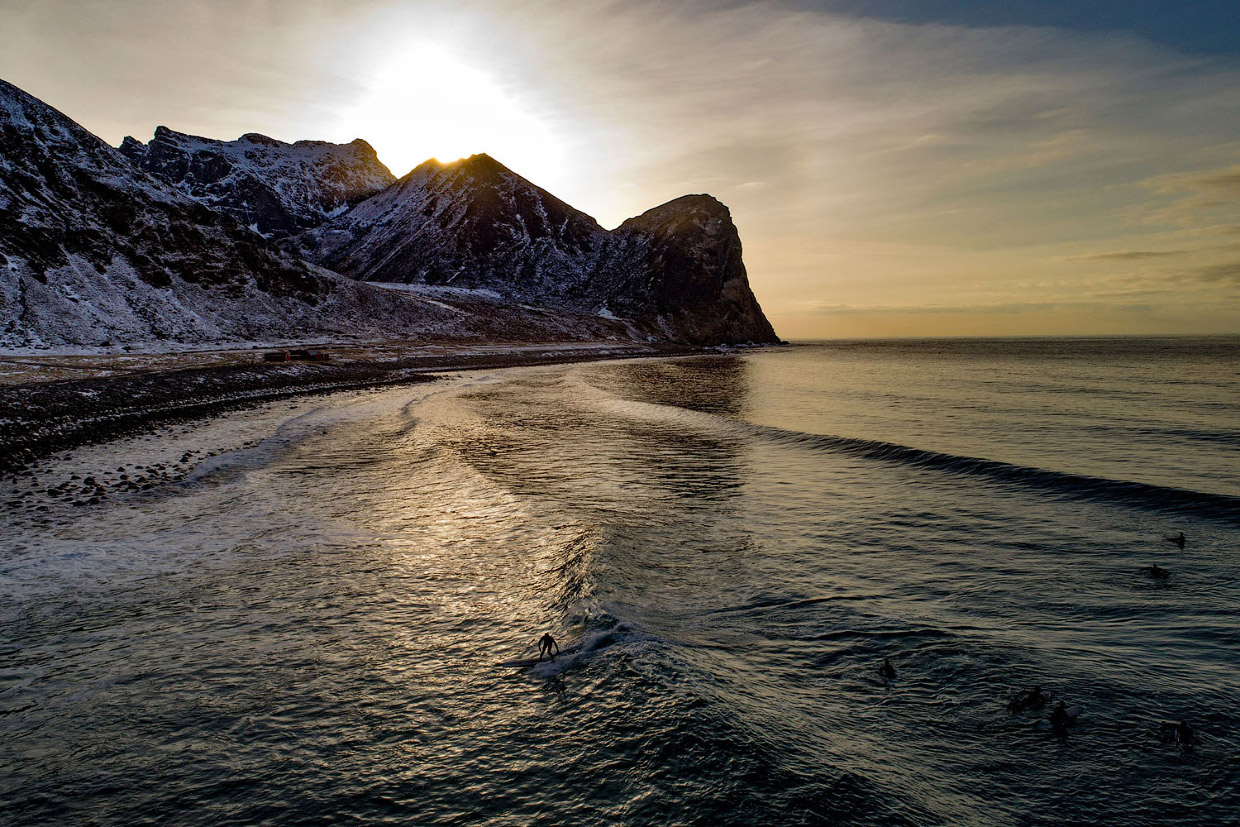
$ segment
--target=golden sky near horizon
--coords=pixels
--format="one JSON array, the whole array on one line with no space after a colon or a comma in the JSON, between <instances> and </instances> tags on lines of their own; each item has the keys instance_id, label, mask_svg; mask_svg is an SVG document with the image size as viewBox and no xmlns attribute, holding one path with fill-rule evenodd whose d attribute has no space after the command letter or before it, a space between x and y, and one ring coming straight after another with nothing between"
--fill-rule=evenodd
<instances>
[{"instance_id":1,"label":"golden sky near horizon","mask_svg":"<svg viewBox=\"0 0 1240 827\"><path fill-rule=\"evenodd\" d=\"M432 155L444 160L483 151L609 226L684 193L709 192L730 206L742 236L751 285L783 337L1156 333L1240 333L1240 60L1232 54L1193 53L1121 31L879 18L825 11L826 4L786 2L394 2L390 0L235 0L85 2L8 0L0 11L0 76L48 102L114 145L127 133L148 141L156 125L224 140L255 131L284 140L365 138L398 176Z\"/></svg>"}]
</instances>

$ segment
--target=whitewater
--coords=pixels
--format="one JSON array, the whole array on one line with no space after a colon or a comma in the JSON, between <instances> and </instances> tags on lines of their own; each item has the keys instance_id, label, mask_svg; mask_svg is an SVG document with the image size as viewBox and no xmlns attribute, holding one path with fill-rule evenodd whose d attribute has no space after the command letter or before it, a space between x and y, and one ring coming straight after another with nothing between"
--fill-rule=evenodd
<instances>
[{"instance_id":1,"label":"whitewater","mask_svg":"<svg viewBox=\"0 0 1240 827\"><path fill-rule=\"evenodd\" d=\"M1240 338L832 341L725 355L502 369L454 375L438 383L288 400L61 454L0 485L7 528L0 542L0 808L9 824L471 824L1211 825L1236 821L1240 800L1234 745L1240 740L1240 576ZM76 506L55 487L134 467L187 468ZM1037 725L1059 699L1084 710L1066 733L1045 732ZM1054 695L1046 709L1009 713L1007 700L1036 684ZM517 669L499 664L532 656L544 631L563 648L555 661ZM1169 741L1162 724L1186 720L1198 736L1191 752Z\"/></svg>"}]
</instances>

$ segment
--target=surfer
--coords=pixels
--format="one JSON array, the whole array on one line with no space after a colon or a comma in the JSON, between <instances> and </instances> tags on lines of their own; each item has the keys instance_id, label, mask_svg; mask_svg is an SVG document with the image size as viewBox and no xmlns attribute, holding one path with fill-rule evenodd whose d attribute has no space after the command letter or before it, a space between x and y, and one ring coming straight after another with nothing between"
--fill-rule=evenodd
<instances>
[{"instance_id":1,"label":"surfer","mask_svg":"<svg viewBox=\"0 0 1240 827\"><path fill-rule=\"evenodd\" d=\"M1191 751L1196 740L1195 733L1185 720L1181 720L1175 727L1174 734L1175 741L1180 748L1185 751Z\"/></svg>"},{"instance_id":2,"label":"surfer","mask_svg":"<svg viewBox=\"0 0 1240 827\"><path fill-rule=\"evenodd\" d=\"M885 658L883 663L879 670L880 675L883 679L888 681L893 680L896 676L896 671L888 658Z\"/></svg>"},{"instance_id":3,"label":"surfer","mask_svg":"<svg viewBox=\"0 0 1240 827\"><path fill-rule=\"evenodd\" d=\"M1145 573L1152 579L1164 580L1169 577L1169 570L1159 567L1156 563L1144 569Z\"/></svg>"},{"instance_id":4,"label":"surfer","mask_svg":"<svg viewBox=\"0 0 1240 827\"><path fill-rule=\"evenodd\" d=\"M1018 695L1010 701L1007 706L1008 711L1013 713L1031 709L1041 708L1049 696L1045 694L1039 684L1034 687Z\"/></svg>"},{"instance_id":5,"label":"surfer","mask_svg":"<svg viewBox=\"0 0 1240 827\"><path fill-rule=\"evenodd\" d=\"M560 651L558 645L550 633L546 633L538 640L539 658L540 662L544 655L548 655L553 662L556 656ZM551 654L553 646L555 650L555 654Z\"/></svg>"},{"instance_id":6,"label":"surfer","mask_svg":"<svg viewBox=\"0 0 1240 827\"><path fill-rule=\"evenodd\" d=\"M1061 700L1049 716L1049 721L1053 730L1058 731L1065 731L1071 718L1067 711L1065 702Z\"/></svg>"},{"instance_id":7,"label":"surfer","mask_svg":"<svg viewBox=\"0 0 1240 827\"><path fill-rule=\"evenodd\" d=\"M1182 550L1186 544L1186 538L1184 532L1180 531L1176 537L1166 537L1165 539L1169 542L1177 546Z\"/></svg>"}]
</instances>

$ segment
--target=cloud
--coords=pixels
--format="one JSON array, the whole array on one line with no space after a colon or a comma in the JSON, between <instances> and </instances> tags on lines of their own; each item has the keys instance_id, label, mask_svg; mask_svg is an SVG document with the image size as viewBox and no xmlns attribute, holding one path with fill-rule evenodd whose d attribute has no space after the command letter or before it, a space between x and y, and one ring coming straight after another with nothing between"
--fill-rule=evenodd
<instances>
[{"instance_id":1,"label":"cloud","mask_svg":"<svg viewBox=\"0 0 1240 827\"><path fill-rule=\"evenodd\" d=\"M565 143L554 191L609 226L684 193L710 191L730 206L744 241L750 278L761 300L773 296L783 307L824 299L857 307L977 307L1037 309L1093 292L1137 290L1172 301L1174 290L1192 290L1195 301L1231 301L1230 252L1208 248L1240 232L1240 68L1234 60L1182 55L1131 35L1016 26L986 27L864 19L778 3L523 0L410 0L268 0L260 5L232 0L116 0L107 4L17 0L0 8L0 72L112 140L161 124L222 138L256 130L282 139L359 137L339 123L372 69L415 42L440 42L512 88Z\"/></svg>"},{"instance_id":2,"label":"cloud","mask_svg":"<svg viewBox=\"0 0 1240 827\"><path fill-rule=\"evenodd\" d=\"M1240 260L1222 262L1202 265L1180 271L1179 276L1185 280L1198 282L1209 285L1226 285L1240 287Z\"/></svg>"},{"instance_id":3,"label":"cloud","mask_svg":"<svg viewBox=\"0 0 1240 827\"><path fill-rule=\"evenodd\" d=\"M1153 195L1149 200L1129 211L1130 218L1145 224L1161 224L1185 228L1210 229L1217 227L1222 233L1232 232L1240 219L1240 165L1229 165L1223 168L1205 169L1153 176L1141 184ZM1240 154L1240 146L1231 145L1232 154Z\"/></svg>"},{"instance_id":4,"label":"cloud","mask_svg":"<svg viewBox=\"0 0 1240 827\"><path fill-rule=\"evenodd\" d=\"M833 316L910 315L975 314L992 315L1022 314L1032 312L1049 312L1061 307L1059 303L1047 302L1032 302L979 305L894 305L851 306L824 302L807 302L794 312Z\"/></svg>"},{"instance_id":5,"label":"cloud","mask_svg":"<svg viewBox=\"0 0 1240 827\"><path fill-rule=\"evenodd\" d=\"M1194 176L1187 176L1184 181L1186 187L1211 191L1220 190L1240 197L1240 165L1225 170Z\"/></svg>"},{"instance_id":6,"label":"cloud","mask_svg":"<svg viewBox=\"0 0 1240 827\"><path fill-rule=\"evenodd\" d=\"M1131 251L1115 251L1064 257L1058 260L1066 262L1091 261L1138 261L1183 256L1189 251L1181 250L1157 251L1129 250Z\"/></svg>"}]
</instances>

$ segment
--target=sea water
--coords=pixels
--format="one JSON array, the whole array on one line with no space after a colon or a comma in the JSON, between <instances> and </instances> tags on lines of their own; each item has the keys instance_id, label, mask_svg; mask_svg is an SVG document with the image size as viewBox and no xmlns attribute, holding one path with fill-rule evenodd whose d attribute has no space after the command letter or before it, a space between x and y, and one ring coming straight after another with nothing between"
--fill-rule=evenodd
<instances>
[{"instance_id":1,"label":"sea water","mask_svg":"<svg viewBox=\"0 0 1240 827\"><path fill-rule=\"evenodd\" d=\"M498 370L422 386L304 398L76 451L40 464L37 484L176 457L191 448L213 454L180 480L80 507L11 482L0 554L0 811L6 824L976 824L1216 825L1240 820L1240 576L1240 339L1162 339L823 342L731 355ZM1038 729L1048 710L1008 713L1006 701L1035 684L1085 711L1065 734ZM556 661L519 669L498 664L532 656L544 631L562 647ZM1161 723L1185 719L1199 736L1191 753L1167 741ZM1154 562L1171 572L1163 581L1144 572ZM890 681L877 672L885 658L898 670Z\"/></svg>"}]
</instances>

